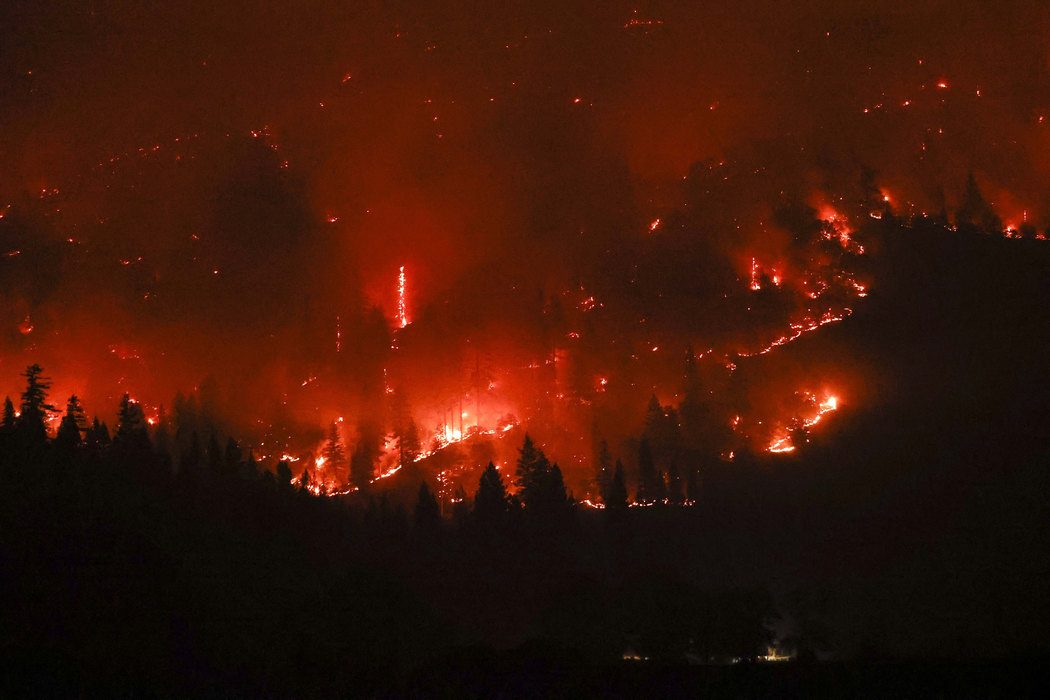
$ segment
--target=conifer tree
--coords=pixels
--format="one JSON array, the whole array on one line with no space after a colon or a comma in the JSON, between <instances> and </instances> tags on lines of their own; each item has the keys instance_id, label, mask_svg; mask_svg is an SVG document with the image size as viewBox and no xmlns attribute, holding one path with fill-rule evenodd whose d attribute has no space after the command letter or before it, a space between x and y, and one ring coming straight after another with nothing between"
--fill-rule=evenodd
<instances>
[{"instance_id":1,"label":"conifer tree","mask_svg":"<svg viewBox=\"0 0 1050 700\"><path fill-rule=\"evenodd\" d=\"M436 498L424 480L419 489L418 499L413 512L413 525L419 533L436 534L441 524L441 517L439 505Z\"/></svg>"},{"instance_id":2,"label":"conifer tree","mask_svg":"<svg viewBox=\"0 0 1050 700\"><path fill-rule=\"evenodd\" d=\"M609 453L607 441L603 439L600 443L600 446L596 461L596 470L595 479L599 498L604 503L608 500L613 476L613 467L611 454Z\"/></svg>"},{"instance_id":3,"label":"conifer tree","mask_svg":"<svg viewBox=\"0 0 1050 700\"><path fill-rule=\"evenodd\" d=\"M56 443L68 448L79 446L82 442L82 433L85 429L86 418L77 396L71 395L67 402L66 412L61 421L56 436Z\"/></svg>"},{"instance_id":4,"label":"conifer tree","mask_svg":"<svg viewBox=\"0 0 1050 700\"><path fill-rule=\"evenodd\" d=\"M678 505L682 504L684 497L681 477L676 463L672 462L668 470L667 479L667 499L670 504Z\"/></svg>"},{"instance_id":5,"label":"conifer tree","mask_svg":"<svg viewBox=\"0 0 1050 700\"><path fill-rule=\"evenodd\" d=\"M475 520L483 527L488 528L497 527L506 522L509 511L509 503L506 489L501 476L494 463L490 461L479 480L479 487L475 495L473 512Z\"/></svg>"},{"instance_id":6,"label":"conifer tree","mask_svg":"<svg viewBox=\"0 0 1050 700\"><path fill-rule=\"evenodd\" d=\"M686 491L686 497L691 504L695 504L699 498L699 482L697 470L695 468L691 468L688 473Z\"/></svg>"},{"instance_id":7,"label":"conifer tree","mask_svg":"<svg viewBox=\"0 0 1050 700\"><path fill-rule=\"evenodd\" d=\"M17 424L17 416L12 402L9 396L5 398L2 421L0 424L0 432L7 434L13 433Z\"/></svg>"},{"instance_id":8,"label":"conifer tree","mask_svg":"<svg viewBox=\"0 0 1050 700\"><path fill-rule=\"evenodd\" d=\"M338 422L333 421L330 426L328 438L324 446L322 454L325 460L325 466L328 468L338 468L346 465L346 456L339 430Z\"/></svg>"},{"instance_id":9,"label":"conifer tree","mask_svg":"<svg viewBox=\"0 0 1050 700\"><path fill-rule=\"evenodd\" d=\"M85 436L85 441L89 449L96 452L106 449L110 445L111 441L108 428L104 422L100 422L97 416L93 420L92 424L87 430Z\"/></svg>"},{"instance_id":10,"label":"conifer tree","mask_svg":"<svg viewBox=\"0 0 1050 700\"><path fill-rule=\"evenodd\" d=\"M20 375L25 378L27 383L26 388L21 397L21 407L17 422L18 430L26 441L26 446L43 446L47 440L47 419L50 414L57 412L56 408L47 402L48 394L51 386L50 379L42 376L43 369L38 364L32 364Z\"/></svg>"},{"instance_id":11,"label":"conifer tree","mask_svg":"<svg viewBox=\"0 0 1050 700\"><path fill-rule=\"evenodd\" d=\"M624 470L622 462L618 459L616 462L614 474L610 488L609 498L606 502L606 507L615 510L625 510L628 506L628 498Z\"/></svg>"},{"instance_id":12,"label":"conifer tree","mask_svg":"<svg viewBox=\"0 0 1050 700\"><path fill-rule=\"evenodd\" d=\"M523 445L519 452L519 457L517 461L516 484L523 501L528 502L530 493L536 489L539 482L545 473L550 470L550 465L546 457L540 449L536 447L530 436L526 433Z\"/></svg>"},{"instance_id":13,"label":"conifer tree","mask_svg":"<svg viewBox=\"0 0 1050 700\"><path fill-rule=\"evenodd\" d=\"M151 454L151 447L146 420L140 404L130 399L129 395L125 393L122 398L118 412L118 424L113 438L114 448L123 457L130 460L142 460Z\"/></svg>"},{"instance_id":14,"label":"conifer tree","mask_svg":"<svg viewBox=\"0 0 1050 700\"><path fill-rule=\"evenodd\" d=\"M210 478L216 478L220 476L223 470L224 464L224 453L220 445L216 435L213 433L209 436L207 448L207 473Z\"/></svg>"},{"instance_id":15,"label":"conifer tree","mask_svg":"<svg viewBox=\"0 0 1050 700\"><path fill-rule=\"evenodd\" d=\"M402 468L414 462L420 454L421 448L421 443L417 423L409 416L403 433L398 436L399 463Z\"/></svg>"},{"instance_id":16,"label":"conifer tree","mask_svg":"<svg viewBox=\"0 0 1050 700\"><path fill-rule=\"evenodd\" d=\"M653 503L660 499L662 489L657 482L662 482L662 477L655 467L648 440L643 438L639 446L639 467L638 484L636 499L639 503Z\"/></svg>"},{"instance_id":17,"label":"conifer tree","mask_svg":"<svg viewBox=\"0 0 1050 700\"><path fill-rule=\"evenodd\" d=\"M282 488L288 487L293 477L289 462L285 460L282 460L277 463L276 474L278 486Z\"/></svg>"},{"instance_id":18,"label":"conifer tree","mask_svg":"<svg viewBox=\"0 0 1050 700\"><path fill-rule=\"evenodd\" d=\"M244 457L241 447L235 439L231 437L227 441L224 452L224 467L227 474L231 476L236 475ZM251 459L251 451L249 451L249 459Z\"/></svg>"}]
</instances>

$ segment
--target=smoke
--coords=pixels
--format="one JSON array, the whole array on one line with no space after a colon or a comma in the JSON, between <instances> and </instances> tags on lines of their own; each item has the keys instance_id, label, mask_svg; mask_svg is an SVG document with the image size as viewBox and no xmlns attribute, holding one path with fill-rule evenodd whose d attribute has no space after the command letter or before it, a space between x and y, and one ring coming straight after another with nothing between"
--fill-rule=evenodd
<instances>
[{"instance_id":1,"label":"smoke","mask_svg":"<svg viewBox=\"0 0 1050 700\"><path fill-rule=\"evenodd\" d=\"M937 213L957 206L970 171L1004 220L1047 226L1048 57L1038 37L1049 21L1043 3L783 3L764 0L734 4L522 2L493 8L484 3L139 3L8 2L0 27L0 150L5 166L0 176L0 291L4 300L2 389L15 394L18 368L37 360L56 378L55 393L83 393L90 411L111 416L124 389L156 407L214 375L238 430L260 435L279 409L314 427L343 414L382 422L384 392L398 385L426 425L444 423L464 399L475 422L546 415L578 437L594 431L636 433L648 395L677 404L684 348L734 350L761 348L806 313L813 279L840 264L863 279L862 263L803 245L828 206L857 228L873 186L899 214ZM397 270L406 267L411 325L393 339L382 323L396 312ZM548 403L567 394L584 403L556 410ZM753 269L766 290L748 297ZM727 379L707 369L712 387Z\"/></svg>"}]
</instances>

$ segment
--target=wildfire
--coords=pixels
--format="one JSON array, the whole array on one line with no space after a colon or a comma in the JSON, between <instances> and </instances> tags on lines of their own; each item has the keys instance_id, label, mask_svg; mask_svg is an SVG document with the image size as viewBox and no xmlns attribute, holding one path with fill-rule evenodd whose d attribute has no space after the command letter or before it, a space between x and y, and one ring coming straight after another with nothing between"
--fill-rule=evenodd
<instances>
[{"instance_id":1,"label":"wildfire","mask_svg":"<svg viewBox=\"0 0 1050 700\"><path fill-rule=\"evenodd\" d=\"M406 300L406 275L404 265L399 268L398 285L398 323L401 328L405 328L408 324Z\"/></svg>"},{"instance_id":2,"label":"wildfire","mask_svg":"<svg viewBox=\"0 0 1050 700\"><path fill-rule=\"evenodd\" d=\"M767 353L775 348L793 341L799 338L805 333L814 331L824 325L841 321L853 313L851 308L844 308L841 314L836 314L830 311L826 312L816 322L809 317L800 323L791 324L791 334L779 337L763 349L752 353L741 353L741 356L748 357Z\"/></svg>"},{"instance_id":3,"label":"wildfire","mask_svg":"<svg viewBox=\"0 0 1050 700\"><path fill-rule=\"evenodd\" d=\"M809 402L816 403L816 414L809 418L802 419L798 426L802 429L808 429L818 424L826 414L838 409L838 397L829 394L824 400L817 402L815 395L808 392L802 392ZM768 452L776 454L788 453L793 451L797 448L793 443L791 434L777 437L767 448Z\"/></svg>"}]
</instances>

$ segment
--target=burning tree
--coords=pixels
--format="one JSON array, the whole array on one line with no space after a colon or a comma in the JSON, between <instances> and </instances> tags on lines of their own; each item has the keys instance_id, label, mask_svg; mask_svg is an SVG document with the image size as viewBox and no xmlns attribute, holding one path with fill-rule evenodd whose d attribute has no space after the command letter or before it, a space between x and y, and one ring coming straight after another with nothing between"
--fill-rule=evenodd
<instances>
[{"instance_id":1,"label":"burning tree","mask_svg":"<svg viewBox=\"0 0 1050 700\"><path fill-rule=\"evenodd\" d=\"M329 469L337 469L346 466L346 456L345 451L339 431L339 426L337 421L333 421L330 426L328 438L323 449L323 465Z\"/></svg>"}]
</instances>

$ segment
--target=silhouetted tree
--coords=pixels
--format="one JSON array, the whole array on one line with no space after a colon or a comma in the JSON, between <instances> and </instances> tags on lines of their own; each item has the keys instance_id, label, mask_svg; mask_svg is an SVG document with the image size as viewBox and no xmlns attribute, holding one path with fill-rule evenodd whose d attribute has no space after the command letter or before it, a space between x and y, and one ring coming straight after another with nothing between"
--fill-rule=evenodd
<instances>
[{"instance_id":1,"label":"silhouetted tree","mask_svg":"<svg viewBox=\"0 0 1050 700\"><path fill-rule=\"evenodd\" d=\"M526 434L517 464L519 496L526 512L536 514L548 514L561 513L571 509L571 501L567 495L561 471L557 466L551 464L541 449L537 448L530 437Z\"/></svg>"},{"instance_id":2,"label":"silhouetted tree","mask_svg":"<svg viewBox=\"0 0 1050 700\"><path fill-rule=\"evenodd\" d=\"M17 416L12 402L9 396L5 398L2 421L0 424L0 432L7 434L13 433L17 424Z\"/></svg>"},{"instance_id":3,"label":"silhouetted tree","mask_svg":"<svg viewBox=\"0 0 1050 700\"><path fill-rule=\"evenodd\" d=\"M695 504L699 498L699 479L697 470L694 468L690 468L688 472L686 490L686 497L690 502Z\"/></svg>"},{"instance_id":4,"label":"silhouetted tree","mask_svg":"<svg viewBox=\"0 0 1050 700\"><path fill-rule=\"evenodd\" d=\"M242 450L239 444L234 438L230 437L227 441L224 452L224 473L230 477L236 476L243 459L244 459ZM248 462L254 462L254 456L249 451Z\"/></svg>"},{"instance_id":5,"label":"silhouetted tree","mask_svg":"<svg viewBox=\"0 0 1050 700\"><path fill-rule=\"evenodd\" d=\"M375 475L375 466L379 456L379 447L381 436L372 421L361 421L358 427L359 439L350 460L350 479L352 484L363 491L368 489Z\"/></svg>"},{"instance_id":6,"label":"silhouetted tree","mask_svg":"<svg viewBox=\"0 0 1050 700\"><path fill-rule=\"evenodd\" d=\"M159 465L164 469L165 473L170 474L172 470L173 448L172 437L170 429L170 421L163 405L158 408L158 418L157 423L153 432L152 440Z\"/></svg>"},{"instance_id":7,"label":"silhouetted tree","mask_svg":"<svg viewBox=\"0 0 1050 700\"><path fill-rule=\"evenodd\" d=\"M106 424L95 417L91 425L87 430L85 434L85 443L89 450L97 455L108 448L111 443L110 433Z\"/></svg>"},{"instance_id":8,"label":"silhouetted tree","mask_svg":"<svg viewBox=\"0 0 1050 700\"><path fill-rule=\"evenodd\" d=\"M276 469L276 476L278 485L282 488L288 487L293 477L289 462L282 460L278 462Z\"/></svg>"},{"instance_id":9,"label":"silhouetted tree","mask_svg":"<svg viewBox=\"0 0 1050 700\"><path fill-rule=\"evenodd\" d=\"M628 506L628 497L623 465L619 458L616 463L608 499L606 503L607 508L614 510L626 510Z\"/></svg>"},{"instance_id":10,"label":"silhouetted tree","mask_svg":"<svg viewBox=\"0 0 1050 700\"><path fill-rule=\"evenodd\" d=\"M663 498L665 490L662 476L655 466L648 440L643 438L639 445L639 467L638 486L636 494L636 500L641 503L653 503Z\"/></svg>"},{"instance_id":11,"label":"silhouetted tree","mask_svg":"<svg viewBox=\"0 0 1050 700\"><path fill-rule=\"evenodd\" d=\"M425 481L423 481L418 492L418 499L413 512L413 525L417 532L431 535L437 533L441 524L441 516L438 502Z\"/></svg>"},{"instance_id":12,"label":"silhouetted tree","mask_svg":"<svg viewBox=\"0 0 1050 700\"><path fill-rule=\"evenodd\" d=\"M207 473L209 478L216 479L220 477L224 469L224 453L220 445L216 435L213 433L209 436L207 448Z\"/></svg>"},{"instance_id":13,"label":"silhouetted tree","mask_svg":"<svg viewBox=\"0 0 1050 700\"><path fill-rule=\"evenodd\" d=\"M14 459L13 448L16 440L17 418L14 407L9 397L6 397L4 406L2 422L0 422L0 464L6 465L12 463Z\"/></svg>"},{"instance_id":14,"label":"silhouetted tree","mask_svg":"<svg viewBox=\"0 0 1050 700\"><path fill-rule=\"evenodd\" d=\"M684 497L681 479L676 462L672 462L668 470L667 479L667 499L670 504L679 505L683 502Z\"/></svg>"},{"instance_id":15,"label":"silhouetted tree","mask_svg":"<svg viewBox=\"0 0 1050 700\"><path fill-rule=\"evenodd\" d=\"M391 411L393 415L393 430L398 450L398 464L403 467L414 462L421 450L421 444L418 427L413 418L403 392L399 389L394 392L391 402Z\"/></svg>"},{"instance_id":16,"label":"silhouetted tree","mask_svg":"<svg viewBox=\"0 0 1050 700\"><path fill-rule=\"evenodd\" d=\"M526 500L524 494L533 487L537 479L537 475L549 470L549 463L542 451L536 447L530 436L526 433L523 445L519 452L519 457L517 461L516 480L516 486L523 495L523 500Z\"/></svg>"},{"instance_id":17,"label":"silhouetted tree","mask_svg":"<svg viewBox=\"0 0 1050 700\"><path fill-rule=\"evenodd\" d=\"M49 414L54 413L58 410L47 402L48 392L51 386L49 378L42 376L43 369L38 364L32 364L20 375L25 378L27 383L26 388L21 397L21 405L17 423L19 433L22 437L26 448L41 448L47 443L47 421Z\"/></svg>"},{"instance_id":18,"label":"silhouetted tree","mask_svg":"<svg viewBox=\"0 0 1050 700\"><path fill-rule=\"evenodd\" d=\"M10 401L10 397L4 397L3 404L3 423L0 423L0 428L9 431L15 429L15 425L18 421L18 417L15 412L15 405Z\"/></svg>"},{"instance_id":19,"label":"silhouetted tree","mask_svg":"<svg viewBox=\"0 0 1050 700\"><path fill-rule=\"evenodd\" d=\"M612 482L612 476L613 467L611 454L609 452L607 442L605 439L601 440L599 450L596 461L596 469L595 480L599 498L603 503L607 502Z\"/></svg>"},{"instance_id":20,"label":"silhouetted tree","mask_svg":"<svg viewBox=\"0 0 1050 700\"><path fill-rule=\"evenodd\" d=\"M474 498L473 515L476 521L481 527L489 529L498 527L506 523L510 507L505 486L499 471L493 462L489 462L479 481L479 486Z\"/></svg>"},{"instance_id":21,"label":"silhouetted tree","mask_svg":"<svg viewBox=\"0 0 1050 700\"><path fill-rule=\"evenodd\" d=\"M189 446L180 454L179 467L179 476L191 482L199 479L203 468L204 455L197 432L192 432L189 437Z\"/></svg>"},{"instance_id":22,"label":"silhouetted tree","mask_svg":"<svg viewBox=\"0 0 1050 700\"><path fill-rule=\"evenodd\" d=\"M73 395L68 398L65 414L60 423L56 436L56 444L65 448L74 448L82 444L82 433L86 426L86 420L83 409L80 404L77 396Z\"/></svg>"},{"instance_id":23,"label":"silhouetted tree","mask_svg":"<svg viewBox=\"0 0 1050 700\"><path fill-rule=\"evenodd\" d=\"M956 213L956 223L961 228L970 228L975 227L985 232L999 232L1003 229L1001 220L981 192L973 172L969 172L966 185L960 206Z\"/></svg>"},{"instance_id":24,"label":"silhouetted tree","mask_svg":"<svg viewBox=\"0 0 1050 700\"><path fill-rule=\"evenodd\" d=\"M402 434L398 435L397 442L399 453L399 464L402 468L414 462L420 453L421 449L421 444L418 427L414 420L410 417L407 421L407 425Z\"/></svg>"},{"instance_id":25,"label":"silhouetted tree","mask_svg":"<svg viewBox=\"0 0 1050 700\"><path fill-rule=\"evenodd\" d=\"M644 436L649 441L649 448L653 454L655 463L662 467L678 457L680 438L680 430L678 413L673 407L664 408L653 394L647 407Z\"/></svg>"},{"instance_id":26,"label":"silhouetted tree","mask_svg":"<svg viewBox=\"0 0 1050 700\"><path fill-rule=\"evenodd\" d=\"M452 513L453 522L459 527L463 524L470 513L470 503L465 488L459 483L453 496L452 503L453 508Z\"/></svg>"},{"instance_id":27,"label":"silhouetted tree","mask_svg":"<svg viewBox=\"0 0 1050 700\"><path fill-rule=\"evenodd\" d=\"M140 404L130 399L129 394L124 394L118 410L118 422L113 439L114 448L121 457L129 461L140 460L150 456L152 451L145 417Z\"/></svg>"}]
</instances>

